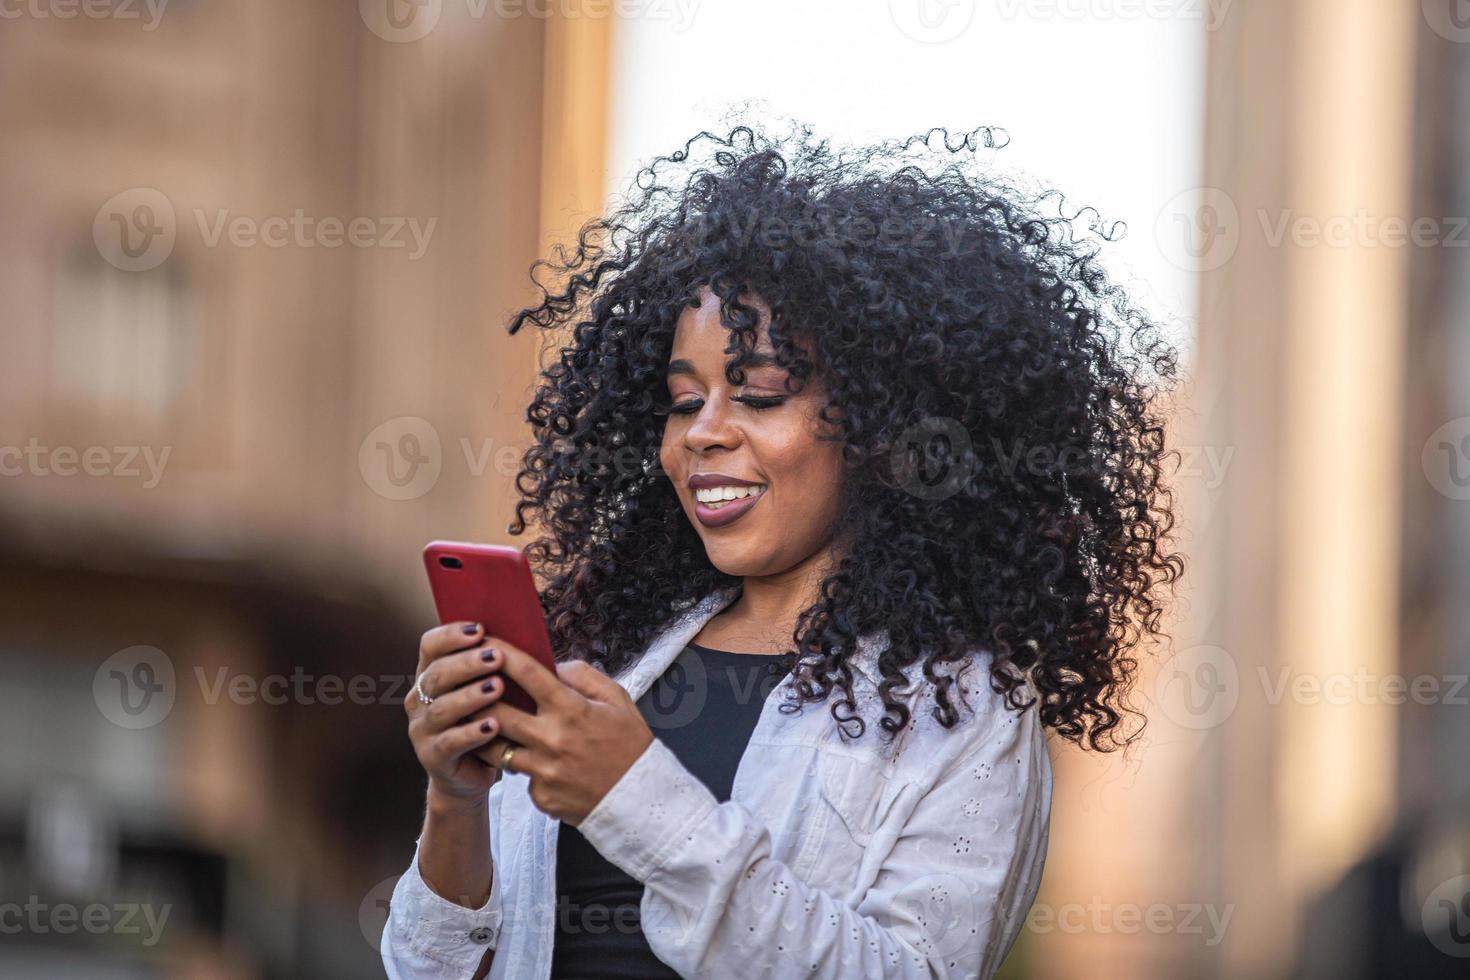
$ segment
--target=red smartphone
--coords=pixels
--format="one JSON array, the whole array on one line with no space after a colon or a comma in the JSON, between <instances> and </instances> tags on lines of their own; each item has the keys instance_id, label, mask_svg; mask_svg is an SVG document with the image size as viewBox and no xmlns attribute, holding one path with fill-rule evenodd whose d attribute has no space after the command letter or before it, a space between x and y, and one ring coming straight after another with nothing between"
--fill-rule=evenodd
<instances>
[{"instance_id":1,"label":"red smartphone","mask_svg":"<svg viewBox=\"0 0 1470 980\"><path fill-rule=\"evenodd\" d=\"M440 624L456 621L481 622L485 636L499 637L528 653L555 674L556 667L540 601L528 560L518 548L433 540L422 552ZM537 712L535 701L517 684L504 676L505 688L500 701L531 713Z\"/></svg>"}]
</instances>

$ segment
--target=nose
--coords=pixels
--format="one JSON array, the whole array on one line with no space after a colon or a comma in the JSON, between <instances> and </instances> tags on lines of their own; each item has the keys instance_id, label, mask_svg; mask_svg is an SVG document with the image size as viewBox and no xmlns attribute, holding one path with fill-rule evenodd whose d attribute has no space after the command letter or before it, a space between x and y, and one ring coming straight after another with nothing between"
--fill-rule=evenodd
<instances>
[{"instance_id":1,"label":"nose","mask_svg":"<svg viewBox=\"0 0 1470 980\"><path fill-rule=\"evenodd\" d=\"M692 451L702 453L717 448L732 449L737 446L741 438L740 432L731 419L726 399L712 395L694 416L684 435L685 446Z\"/></svg>"}]
</instances>

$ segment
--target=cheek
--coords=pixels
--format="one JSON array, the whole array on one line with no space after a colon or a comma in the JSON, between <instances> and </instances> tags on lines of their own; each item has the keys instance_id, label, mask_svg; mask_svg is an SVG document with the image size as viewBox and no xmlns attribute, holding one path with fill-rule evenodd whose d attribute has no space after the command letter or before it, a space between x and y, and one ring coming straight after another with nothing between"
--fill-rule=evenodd
<instances>
[{"instance_id":1,"label":"cheek","mask_svg":"<svg viewBox=\"0 0 1470 980\"><path fill-rule=\"evenodd\" d=\"M778 488L766 527L774 530L772 544L778 552L789 555L808 553L823 543L840 514L842 495L834 475L816 448L811 448L799 459L795 460L776 477Z\"/></svg>"},{"instance_id":2,"label":"cheek","mask_svg":"<svg viewBox=\"0 0 1470 980\"><path fill-rule=\"evenodd\" d=\"M676 442L671 432L672 426L666 424L663 431L659 448L659 462L661 470L672 479L680 475L675 472L675 467L679 464L680 456L675 450Z\"/></svg>"},{"instance_id":3,"label":"cheek","mask_svg":"<svg viewBox=\"0 0 1470 980\"><path fill-rule=\"evenodd\" d=\"M785 492L784 507L810 512L817 512L834 505L841 484L843 468L840 444L822 442L804 433L798 437L768 445L762 459L769 477Z\"/></svg>"}]
</instances>

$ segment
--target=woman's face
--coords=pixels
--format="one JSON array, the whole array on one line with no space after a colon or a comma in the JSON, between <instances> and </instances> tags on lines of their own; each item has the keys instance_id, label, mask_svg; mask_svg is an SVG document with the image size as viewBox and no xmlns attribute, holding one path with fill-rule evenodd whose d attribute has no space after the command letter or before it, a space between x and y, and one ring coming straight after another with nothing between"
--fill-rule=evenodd
<instances>
[{"instance_id":1,"label":"woman's face","mask_svg":"<svg viewBox=\"0 0 1470 980\"><path fill-rule=\"evenodd\" d=\"M661 465L675 487L686 515L702 538L710 561L725 574L744 576L774 575L790 570L827 546L841 503L843 461L839 441L818 442L817 433L831 429L817 416L826 399L822 384L813 376L800 394L791 394L784 385L788 372L775 365L768 335L769 308L755 297L745 301L762 313L756 353L772 358L770 365L746 364L744 386L731 386L725 376L729 330L720 324L720 298L704 288L698 309L685 309L677 324L666 378L672 408L665 427L660 451Z\"/></svg>"}]
</instances>

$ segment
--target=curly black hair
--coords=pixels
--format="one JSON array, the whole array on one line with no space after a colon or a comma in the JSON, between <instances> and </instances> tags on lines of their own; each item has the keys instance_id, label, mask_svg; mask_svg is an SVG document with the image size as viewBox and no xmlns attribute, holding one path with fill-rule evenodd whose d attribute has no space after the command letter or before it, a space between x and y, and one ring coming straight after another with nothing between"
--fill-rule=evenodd
<instances>
[{"instance_id":1,"label":"curly black hair","mask_svg":"<svg viewBox=\"0 0 1470 980\"><path fill-rule=\"evenodd\" d=\"M731 332L727 376L738 386L760 322L750 294L769 304L769 340L792 379L822 378L828 398L821 414L842 442L847 480L835 539L845 542L840 559L798 621L785 657L796 703L828 701L835 721L861 737L849 661L860 635L886 629L891 642L879 659L883 730L891 737L911 722L904 669L921 662L941 726L957 725L951 676L935 668L973 659L977 644L990 652L990 684L1014 710L1031 706L1023 676L1032 679L1042 723L1073 742L1106 752L1133 740L1123 721L1139 643L1162 636L1163 587L1183 574L1183 559L1166 549L1174 521L1160 396L1178 372L1177 353L1098 264L1099 240L1079 235L1055 192L1027 193L978 164L976 149L996 144L993 129L953 137L947 130L860 148L835 148L803 126L780 138L743 124L723 136L705 132L640 171L627 197L581 229L575 245L531 266L542 301L514 314L508 328L544 327L560 358L542 371L527 416L535 434L517 475L516 535L532 520L542 533L524 549L543 580L542 603L558 658L590 660L612 674L635 659L669 618L711 591L740 583L712 565L658 460L668 402L664 376L677 320L704 286L720 297L722 322Z\"/></svg>"}]
</instances>

